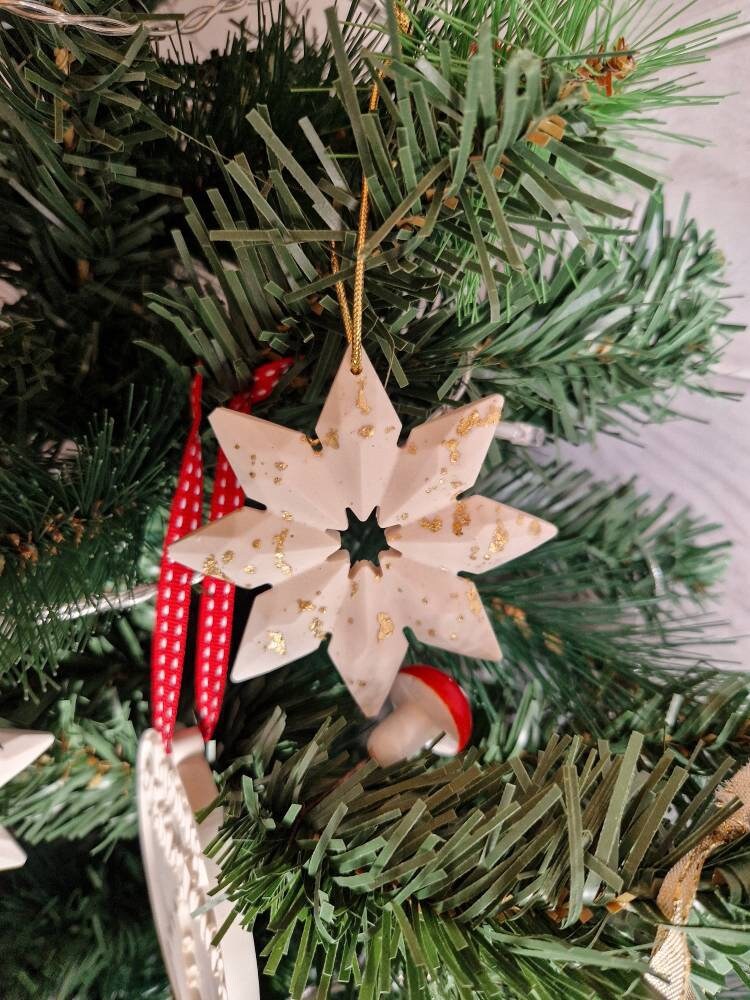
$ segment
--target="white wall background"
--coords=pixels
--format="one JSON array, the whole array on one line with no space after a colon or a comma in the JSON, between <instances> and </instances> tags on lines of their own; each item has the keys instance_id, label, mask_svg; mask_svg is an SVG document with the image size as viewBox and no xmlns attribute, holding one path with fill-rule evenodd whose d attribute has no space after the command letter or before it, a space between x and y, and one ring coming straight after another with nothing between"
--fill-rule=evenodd
<instances>
[{"instance_id":1,"label":"white wall background","mask_svg":"<svg viewBox=\"0 0 750 1000\"><path fill-rule=\"evenodd\" d=\"M736 647L717 647L717 655L737 666L750 667L750 396L737 404L689 394L675 399L675 409L694 418L645 429L638 447L607 438L592 448L562 447L561 453L604 478L638 476L642 486L658 498L671 493L713 522L724 524L724 536L733 542L733 555L722 595L708 610L728 623L722 634L739 637ZM660 142L656 168L668 180L667 207L676 216L684 194L691 193L691 211L703 229L713 229L728 261L729 294L734 297L733 321L750 325L750 300L745 296L750 277L750 119L746 112L750 90L750 25L733 29L720 38L709 62L694 71L704 94L727 95L719 104L690 110L676 109L662 115L665 131L688 133L709 142L707 148ZM750 389L750 333L739 335L728 350L714 385L719 389L742 393ZM748 15L748 0L696 0L679 21L692 22L741 10ZM207 55L213 47L222 47L231 19L222 15L191 40L198 55ZM323 11L333 0L308 0L311 27L322 32ZM169 0L164 9L185 11L195 8L195 0ZM255 0L230 16L254 18ZM668 0L652 0L662 16L674 7Z\"/></svg>"}]
</instances>

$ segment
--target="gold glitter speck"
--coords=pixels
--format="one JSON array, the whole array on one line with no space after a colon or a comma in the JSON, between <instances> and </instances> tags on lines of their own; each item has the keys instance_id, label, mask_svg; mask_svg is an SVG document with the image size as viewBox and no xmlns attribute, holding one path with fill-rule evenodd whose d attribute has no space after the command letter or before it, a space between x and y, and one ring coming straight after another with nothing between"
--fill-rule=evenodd
<instances>
[{"instance_id":1,"label":"gold glitter speck","mask_svg":"<svg viewBox=\"0 0 750 1000\"><path fill-rule=\"evenodd\" d=\"M225 550L222 556L222 563L227 564L233 560L235 555L234 551L230 550Z\"/></svg>"},{"instance_id":2,"label":"gold glitter speck","mask_svg":"<svg viewBox=\"0 0 750 1000\"><path fill-rule=\"evenodd\" d=\"M276 486L277 485L282 483L282 477L278 476L273 477L273 482Z\"/></svg>"},{"instance_id":3,"label":"gold glitter speck","mask_svg":"<svg viewBox=\"0 0 750 1000\"><path fill-rule=\"evenodd\" d=\"M405 449L405 451L409 454L413 455L417 454L417 448L416 446L412 444L408 444Z\"/></svg>"},{"instance_id":4,"label":"gold glitter speck","mask_svg":"<svg viewBox=\"0 0 750 1000\"><path fill-rule=\"evenodd\" d=\"M283 471L288 467L287 463L282 461L275 462L275 466L278 470Z\"/></svg>"},{"instance_id":5,"label":"gold glitter speck","mask_svg":"<svg viewBox=\"0 0 750 1000\"><path fill-rule=\"evenodd\" d=\"M470 550L470 554L469 558L472 560L476 560L478 556L479 552L479 545L473 545Z\"/></svg>"},{"instance_id":6,"label":"gold glitter speck","mask_svg":"<svg viewBox=\"0 0 750 1000\"><path fill-rule=\"evenodd\" d=\"M350 593L350 597L354 597L359 589L359 583L356 581L351 581Z\"/></svg>"},{"instance_id":7,"label":"gold glitter speck","mask_svg":"<svg viewBox=\"0 0 750 1000\"><path fill-rule=\"evenodd\" d=\"M254 574L256 570L255 566L251 564L247 564L247 565L243 567L243 572L249 575Z\"/></svg>"},{"instance_id":8,"label":"gold glitter speck","mask_svg":"<svg viewBox=\"0 0 750 1000\"><path fill-rule=\"evenodd\" d=\"M362 425L358 430L359 437L366 438L370 438L374 436L375 430L374 425L370 424Z\"/></svg>"},{"instance_id":9,"label":"gold glitter speck","mask_svg":"<svg viewBox=\"0 0 750 1000\"><path fill-rule=\"evenodd\" d=\"M540 522L536 520L532 520L530 524L528 529L529 533L534 536L538 536L541 532L542 528Z\"/></svg>"},{"instance_id":10,"label":"gold glitter speck","mask_svg":"<svg viewBox=\"0 0 750 1000\"><path fill-rule=\"evenodd\" d=\"M252 547L255 549L259 549L261 546L261 538L257 538L252 541Z\"/></svg>"},{"instance_id":11,"label":"gold glitter speck","mask_svg":"<svg viewBox=\"0 0 750 1000\"><path fill-rule=\"evenodd\" d=\"M431 532L436 533L441 531L443 524L442 520L439 516L432 519L423 516L420 522L420 526L424 529Z\"/></svg>"},{"instance_id":12,"label":"gold glitter speck","mask_svg":"<svg viewBox=\"0 0 750 1000\"><path fill-rule=\"evenodd\" d=\"M281 515L284 520L291 521L293 518L292 512L284 510L281 513Z\"/></svg>"},{"instance_id":13,"label":"gold glitter speck","mask_svg":"<svg viewBox=\"0 0 750 1000\"><path fill-rule=\"evenodd\" d=\"M431 638L436 636L436 631L433 627L428 630L428 634Z\"/></svg>"},{"instance_id":14,"label":"gold glitter speck","mask_svg":"<svg viewBox=\"0 0 750 1000\"><path fill-rule=\"evenodd\" d=\"M286 643L283 633L269 630L267 634L268 636L267 650L282 656L286 655Z\"/></svg>"},{"instance_id":15,"label":"gold glitter speck","mask_svg":"<svg viewBox=\"0 0 750 1000\"><path fill-rule=\"evenodd\" d=\"M299 611L310 611L314 609L314 605L312 601L304 599L298 599L297 602Z\"/></svg>"},{"instance_id":16,"label":"gold glitter speck","mask_svg":"<svg viewBox=\"0 0 750 1000\"><path fill-rule=\"evenodd\" d=\"M391 636L394 632L394 624L392 619L386 612L378 612L377 616L378 626L378 633L377 638L379 642Z\"/></svg>"}]
</instances>

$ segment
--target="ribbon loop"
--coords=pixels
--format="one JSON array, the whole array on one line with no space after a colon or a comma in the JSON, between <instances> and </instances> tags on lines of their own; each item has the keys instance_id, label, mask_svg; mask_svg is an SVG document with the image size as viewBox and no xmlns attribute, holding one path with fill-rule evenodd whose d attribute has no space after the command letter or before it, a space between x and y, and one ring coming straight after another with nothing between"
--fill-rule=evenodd
<instances>
[{"instance_id":1,"label":"ribbon loop","mask_svg":"<svg viewBox=\"0 0 750 1000\"><path fill-rule=\"evenodd\" d=\"M156 616L151 654L151 704L153 728L160 733L166 750L170 753L174 733L187 640L192 571L171 560L168 555L169 546L200 526L202 520L203 470L200 436L203 378L198 372L191 382L189 397L191 422L182 458L177 485L172 501L162 557L156 602ZM195 700L201 731L205 742L212 737L221 709L227 678L234 609L235 587L230 583L211 577L205 580L200 600L195 665ZM213 522L244 505L244 494L225 455L219 449L209 517ZM235 395L229 405L239 412L250 413L252 405L269 396L292 362L290 358L261 365L255 372L251 388Z\"/></svg>"}]
</instances>

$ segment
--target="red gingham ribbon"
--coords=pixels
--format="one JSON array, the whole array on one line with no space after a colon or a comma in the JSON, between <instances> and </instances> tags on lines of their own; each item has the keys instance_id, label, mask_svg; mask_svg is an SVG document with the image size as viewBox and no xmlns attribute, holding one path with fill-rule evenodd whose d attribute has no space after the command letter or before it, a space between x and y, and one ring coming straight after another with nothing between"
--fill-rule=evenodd
<instances>
[{"instance_id":1,"label":"red gingham ribbon","mask_svg":"<svg viewBox=\"0 0 750 1000\"><path fill-rule=\"evenodd\" d=\"M166 749L171 750L185 655L192 571L171 560L167 554L168 546L198 528L202 518L203 477L200 435L202 376L196 373L190 388L191 424L182 459L177 486L172 502L162 558L156 604L156 615L151 660L151 699L153 727L161 733ZM196 707L204 740L208 741L213 734L220 712L226 683L233 619L235 588L233 584L210 577L205 580L200 601L195 669ZM224 454L219 449L209 519L214 521L244 505L244 495ZM268 396L291 363L291 358L263 364L256 370L251 390L236 394L229 404L231 409L249 414L252 405Z\"/></svg>"}]
</instances>

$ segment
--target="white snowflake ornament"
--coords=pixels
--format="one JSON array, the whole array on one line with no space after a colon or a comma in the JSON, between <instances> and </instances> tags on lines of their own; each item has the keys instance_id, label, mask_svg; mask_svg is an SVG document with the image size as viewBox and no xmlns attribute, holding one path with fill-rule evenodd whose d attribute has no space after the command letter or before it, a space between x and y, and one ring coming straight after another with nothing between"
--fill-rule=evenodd
<instances>
[{"instance_id":1,"label":"white snowflake ornament","mask_svg":"<svg viewBox=\"0 0 750 1000\"><path fill-rule=\"evenodd\" d=\"M217 883L218 865L203 852L219 831L224 815L219 805L198 821L195 814L209 807L217 797L217 788L205 757L203 739L198 727L177 731L171 753L166 753L160 734L148 729L140 739L136 768L137 798L141 851L155 927L175 1000L261 1000L253 936L235 919L216 945L213 940L232 912L232 904L211 894Z\"/></svg>"},{"instance_id":2,"label":"white snowflake ornament","mask_svg":"<svg viewBox=\"0 0 750 1000\"><path fill-rule=\"evenodd\" d=\"M445 413L415 428L402 448L398 443L401 423L375 370L363 351L361 374L352 374L347 350L317 424L318 447L297 431L226 408L211 414L211 425L247 496L267 509L244 508L202 528L171 546L170 557L191 568L251 589L269 583L273 588L256 597L232 672L234 682L266 673L310 653L330 633L329 654L364 715L376 716L387 697L408 647L403 631L408 625L420 641L468 656L490 660L502 658L495 635L474 584L457 574L489 571L554 537L555 526L482 496L457 499L475 483L499 420L504 399L496 394ZM351 566L339 532L347 527L347 507L362 521L375 511L390 547L379 554L379 566L363 560Z\"/></svg>"},{"instance_id":3,"label":"white snowflake ornament","mask_svg":"<svg viewBox=\"0 0 750 1000\"><path fill-rule=\"evenodd\" d=\"M53 735L48 732L13 730L0 730L0 788L21 772L45 751L53 743ZM26 862L26 854L9 833L0 826L0 871L21 867Z\"/></svg>"}]
</instances>

